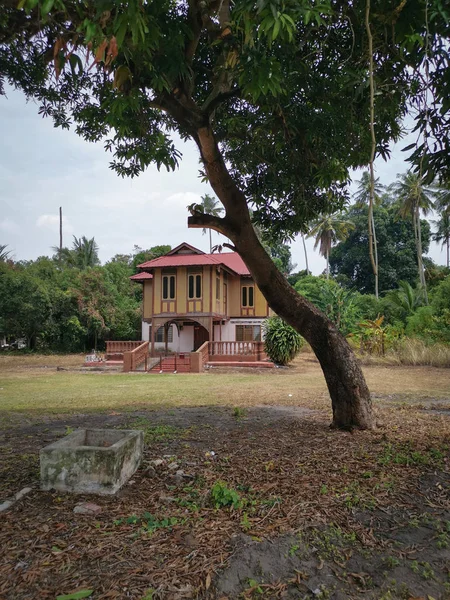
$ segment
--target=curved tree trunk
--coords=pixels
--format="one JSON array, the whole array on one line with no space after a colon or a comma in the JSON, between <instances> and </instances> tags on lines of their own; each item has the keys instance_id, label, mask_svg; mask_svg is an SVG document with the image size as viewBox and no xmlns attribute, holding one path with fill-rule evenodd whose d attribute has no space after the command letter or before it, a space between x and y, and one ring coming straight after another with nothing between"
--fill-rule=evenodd
<instances>
[{"instance_id":1,"label":"curved tree trunk","mask_svg":"<svg viewBox=\"0 0 450 600\"><path fill-rule=\"evenodd\" d=\"M344 429L369 429L374 427L370 394L361 369L355 356L348 343L329 319L311 303L296 292L276 267L258 240L251 222L245 196L237 187L227 169L210 128L205 127L197 131L196 139L210 183L216 194L225 207L226 215L222 218L196 213L188 221L190 227L212 227L229 238L249 269L255 282L274 311L301 334L310 344L322 367L332 401L333 417L332 427Z\"/></svg>"}]
</instances>

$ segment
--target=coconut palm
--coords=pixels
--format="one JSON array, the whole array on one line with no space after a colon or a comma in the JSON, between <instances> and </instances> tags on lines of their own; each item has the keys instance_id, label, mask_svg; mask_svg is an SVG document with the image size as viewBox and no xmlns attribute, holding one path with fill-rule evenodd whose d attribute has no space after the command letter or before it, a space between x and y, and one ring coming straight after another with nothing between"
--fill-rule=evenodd
<instances>
[{"instance_id":1,"label":"coconut palm","mask_svg":"<svg viewBox=\"0 0 450 600\"><path fill-rule=\"evenodd\" d=\"M345 240L348 236L350 231L354 228L354 224L350 221L346 220L341 213L336 213L329 215L323 215L319 217L313 222L307 237L315 237L314 249L319 248L319 253L326 258L326 274L328 280L329 278L329 256L332 246L335 242Z\"/></svg>"},{"instance_id":2,"label":"coconut palm","mask_svg":"<svg viewBox=\"0 0 450 600\"><path fill-rule=\"evenodd\" d=\"M77 239L74 235L73 237L72 252L75 259L76 266L82 270L98 265L100 262L98 255L99 248L94 238L88 239L84 236Z\"/></svg>"},{"instance_id":3,"label":"coconut palm","mask_svg":"<svg viewBox=\"0 0 450 600\"><path fill-rule=\"evenodd\" d=\"M56 255L56 259L70 267L75 267L83 270L100 264L98 253L99 249L94 237L90 239L88 239L84 236L77 238L73 236L72 248L70 249L66 247L61 248L54 246L52 248Z\"/></svg>"},{"instance_id":4,"label":"coconut palm","mask_svg":"<svg viewBox=\"0 0 450 600\"><path fill-rule=\"evenodd\" d=\"M308 276L310 274L308 256L306 244L304 231L301 232L301 237L304 251L306 267L306 272Z\"/></svg>"},{"instance_id":5,"label":"coconut palm","mask_svg":"<svg viewBox=\"0 0 450 600\"><path fill-rule=\"evenodd\" d=\"M437 186L435 194L435 207L441 214L445 213L450 215L450 182L442 183Z\"/></svg>"},{"instance_id":6,"label":"coconut palm","mask_svg":"<svg viewBox=\"0 0 450 600\"><path fill-rule=\"evenodd\" d=\"M355 202L355 207L362 208L368 205L370 197L370 185L371 185L369 172L365 171L362 175L361 179L356 183L358 184L357 191L353 195ZM384 190L385 189L383 185L379 183L379 178L376 178L374 184L374 201L377 206L381 203Z\"/></svg>"},{"instance_id":7,"label":"coconut palm","mask_svg":"<svg viewBox=\"0 0 450 600\"><path fill-rule=\"evenodd\" d=\"M0 262L5 262L9 257L11 253L11 251L5 249L9 246L6 244L4 245L0 244Z\"/></svg>"},{"instance_id":8,"label":"coconut palm","mask_svg":"<svg viewBox=\"0 0 450 600\"><path fill-rule=\"evenodd\" d=\"M422 241L420 217L421 213L426 216L431 212L434 207L434 203L432 198L436 192L430 188L423 185L419 175L409 171L405 174L401 174L397 175L398 181L393 184L391 188L394 192L396 196L396 202L399 214L403 218L412 217L416 245L419 276L420 283L424 290L425 296L425 303L428 303L422 255Z\"/></svg>"},{"instance_id":9,"label":"coconut palm","mask_svg":"<svg viewBox=\"0 0 450 600\"><path fill-rule=\"evenodd\" d=\"M382 194L384 187L379 182L379 178L374 180L373 193L373 201L371 201L371 196L372 190L370 173L366 171L363 174L361 179L358 183L358 187L357 191L354 195L355 205L358 209L369 205L369 221L368 225L369 235L369 253L375 279L375 294L378 299L378 284L379 276L378 249L375 225L373 213L373 204L378 205L382 202Z\"/></svg>"},{"instance_id":10,"label":"coconut palm","mask_svg":"<svg viewBox=\"0 0 450 600\"><path fill-rule=\"evenodd\" d=\"M220 216L223 212L223 208L219 206L219 202L213 197L206 193L201 199L203 201L199 204L203 209L203 213L211 215L216 217ZM210 252L212 252L212 233L211 228L207 229L203 228L201 233L206 234L209 230Z\"/></svg>"},{"instance_id":11,"label":"coconut palm","mask_svg":"<svg viewBox=\"0 0 450 600\"><path fill-rule=\"evenodd\" d=\"M432 221L433 224L436 228L436 232L433 233L432 238L434 242L442 243L442 249L445 245L446 249L446 261L447 267L450 267L450 211L443 211L440 215L440 219Z\"/></svg>"}]
</instances>

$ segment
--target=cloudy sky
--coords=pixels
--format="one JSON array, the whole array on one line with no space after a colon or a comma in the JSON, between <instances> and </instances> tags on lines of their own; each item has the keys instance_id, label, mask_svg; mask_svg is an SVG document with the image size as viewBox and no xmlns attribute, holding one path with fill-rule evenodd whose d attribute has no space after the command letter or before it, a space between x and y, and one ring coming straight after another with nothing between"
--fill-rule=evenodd
<instances>
[{"instance_id":1,"label":"cloudy sky","mask_svg":"<svg viewBox=\"0 0 450 600\"><path fill-rule=\"evenodd\" d=\"M105 153L102 144L89 144L71 132L55 129L50 119L41 119L36 103L27 103L21 93L10 90L6 97L0 96L0 130L2 134L0 144L0 244L8 244L16 260L29 259L52 254L51 247L59 244L59 206L63 207L63 244L71 246L72 236L95 237L100 249L100 259L104 262L117 253L130 253L135 245L145 248L160 244L176 245L185 241L205 251L209 249L208 235L203 236L201 230L187 230L187 205L200 201L202 195L211 191L208 185L202 184L198 176L199 169L198 154L193 144L182 144L183 156L179 170L171 173L151 167L137 179L121 179L108 167L112 156ZM395 180L396 174L407 170L400 149L407 144L403 141L393 148L392 159L387 163L379 162L376 175L384 185ZM308 240L310 267L316 275L323 271L325 263L312 248L314 241ZM297 238L292 245L293 262L297 263L297 269L306 268L301 241ZM444 265L444 253L434 244L429 253L436 262ZM219 236L213 231L213 238L219 242Z\"/></svg>"}]
</instances>

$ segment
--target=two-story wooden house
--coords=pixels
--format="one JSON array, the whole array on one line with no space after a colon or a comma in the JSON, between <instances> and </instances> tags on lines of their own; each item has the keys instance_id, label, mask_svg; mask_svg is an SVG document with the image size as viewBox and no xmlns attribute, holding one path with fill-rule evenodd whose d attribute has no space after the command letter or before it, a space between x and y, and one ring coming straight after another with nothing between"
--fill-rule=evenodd
<instances>
[{"instance_id":1,"label":"two-story wooden house","mask_svg":"<svg viewBox=\"0 0 450 600\"><path fill-rule=\"evenodd\" d=\"M197 350L205 341L261 341L261 323L271 312L265 299L253 281L245 264L238 254L234 252L207 254L186 243L182 243L166 255L139 265L141 272L130 278L143 284L142 339L151 343L151 352L163 348L175 352L188 352Z\"/></svg>"}]
</instances>

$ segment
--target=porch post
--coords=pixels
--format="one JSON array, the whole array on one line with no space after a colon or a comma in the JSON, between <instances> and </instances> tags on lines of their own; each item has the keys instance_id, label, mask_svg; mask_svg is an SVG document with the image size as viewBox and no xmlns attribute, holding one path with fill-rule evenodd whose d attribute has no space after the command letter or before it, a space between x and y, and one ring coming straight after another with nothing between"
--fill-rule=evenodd
<instances>
[{"instance_id":1,"label":"porch post","mask_svg":"<svg viewBox=\"0 0 450 600\"><path fill-rule=\"evenodd\" d=\"M168 323L165 323L164 326L164 333L165 351L166 356L168 353Z\"/></svg>"},{"instance_id":2,"label":"porch post","mask_svg":"<svg viewBox=\"0 0 450 600\"><path fill-rule=\"evenodd\" d=\"M209 319L209 325L210 337L210 341L214 341L214 330L213 319L211 316Z\"/></svg>"},{"instance_id":3,"label":"porch post","mask_svg":"<svg viewBox=\"0 0 450 600\"><path fill-rule=\"evenodd\" d=\"M151 331L151 353L152 357L154 356L155 346L155 326L154 319L152 316Z\"/></svg>"}]
</instances>

